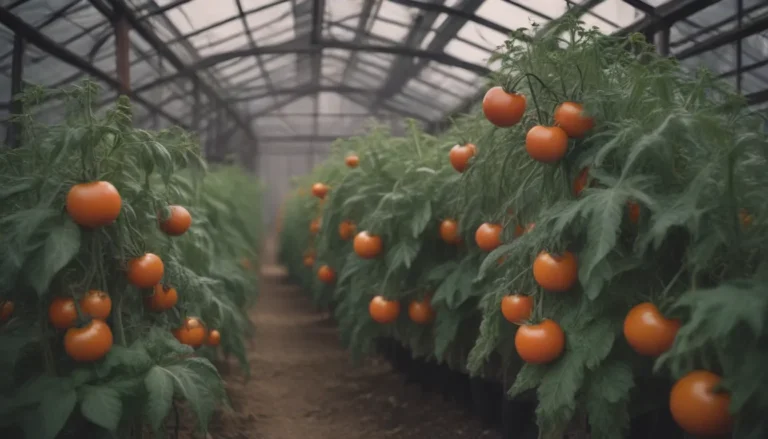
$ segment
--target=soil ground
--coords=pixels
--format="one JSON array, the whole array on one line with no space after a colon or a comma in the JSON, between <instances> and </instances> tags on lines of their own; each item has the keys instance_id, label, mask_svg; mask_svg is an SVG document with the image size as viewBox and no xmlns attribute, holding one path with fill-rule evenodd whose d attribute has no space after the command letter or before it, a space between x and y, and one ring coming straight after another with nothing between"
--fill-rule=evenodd
<instances>
[{"instance_id":1,"label":"soil ground","mask_svg":"<svg viewBox=\"0 0 768 439\"><path fill-rule=\"evenodd\" d=\"M217 413L211 423L209 438L219 439L499 439L500 434L486 429L453 403L444 401L439 394L423 393L417 385L406 385L383 360L373 358L356 367L351 362L349 354L340 345L336 329L327 317L315 311L310 302L297 287L286 283L284 270L274 264L274 250L268 245L265 254L259 301L250 316L257 329L248 355L253 378L245 382L235 363L225 365L225 379L234 410Z\"/></svg>"}]
</instances>

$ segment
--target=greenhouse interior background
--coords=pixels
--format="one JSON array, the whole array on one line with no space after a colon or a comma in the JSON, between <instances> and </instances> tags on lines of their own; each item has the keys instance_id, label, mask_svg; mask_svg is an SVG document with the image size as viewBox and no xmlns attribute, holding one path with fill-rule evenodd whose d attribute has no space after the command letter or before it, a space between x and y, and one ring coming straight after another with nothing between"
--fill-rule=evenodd
<instances>
[{"instance_id":1,"label":"greenhouse interior background","mask_svg":"<svg viewBox=\"0 0 768 439\"><path fill-rule=\"evenodd\" d=\"M154 129L179 125L200 135L209 161L235 161L254 171L268 185L264 209L265 219L270 223L294 176L306 173L325 156L333 140L363 132L370 118L390 126L394 133L403 133L406 118L416 119L434 133L445 127L451 115L465 111L480 102L492 52L503 43L510 30L537 23L542 26L567 12L607 34L641 32L654 42L661 53L679 58L687 68L708 67L742 93L756 110L764 110L768 101L768 1L758 0L332 0L3 0L0 13L0 116L4 121L1 135L11 147L15 140L6 118L20 109L11 97L29 83L56 88L88 77L103 85L102 103L112 103L120 92L133 98L136 126ZM63 117L63 108L50 101L40 115L53 121Z\"/></svg>"}]
</instances>

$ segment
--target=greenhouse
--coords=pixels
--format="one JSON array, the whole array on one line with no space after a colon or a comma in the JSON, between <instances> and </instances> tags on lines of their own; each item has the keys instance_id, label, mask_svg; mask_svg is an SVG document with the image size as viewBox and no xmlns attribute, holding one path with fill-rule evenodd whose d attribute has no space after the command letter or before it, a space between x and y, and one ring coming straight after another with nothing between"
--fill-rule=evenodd
<instances>
[{"instance_id":1,"label":"greenhouse","mask_svg":"<svg viewBox=\"0 0 768 439\"><path fill-rule=\"evenodd\" d=\"M281 439L629 439L768 438L768 175L768 0L0 0L0 439L120 438Z\"/></svg>"}]
</instances>

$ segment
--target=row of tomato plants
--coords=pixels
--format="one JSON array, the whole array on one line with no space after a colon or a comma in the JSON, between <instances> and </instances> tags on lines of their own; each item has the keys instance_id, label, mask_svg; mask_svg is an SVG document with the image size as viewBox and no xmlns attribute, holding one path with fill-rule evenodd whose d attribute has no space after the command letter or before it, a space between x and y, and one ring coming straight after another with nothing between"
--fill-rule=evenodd
<instances>
[{"instance_id":1,"label":"row of tomato plants","mask_svg":"<svg viewBox=\"0 0 768 439\"><path fill-rule=\"evenodd\" d=\"M739 97L707 71L689 72L670 59L659 58L638 34L622 39L607 37L568 18L535 39L524 29L513 34L499 53L502 64L479 107L436 138L412 124L404 137L395 137L375 125L367 135L337 141L329 158L304 178L281 211L281 258L294 276L307 287L318 304L333 308L344 342L357 357L371 352L377 336L395 337L418 356L435 359L458 370L503 381L511 397L536 399L537 422L544 437L558 438L571 429L589 429L593 438L613 439L627 435L630 420L654 410L669 410L682 431L694 436L766 437L768 426L761 415L768 406L767 296L765 252L768 236L765 222L768 144L761 119Z\"/></svg>"},{"instance_id":2,"label":"row of tomato plants","mask_svg":"<svg viewBox=\"0 0 768 439\"><path fill-rule=\"evenodd\" d=\"M163 430L169 413L182 402L196 415L199 428L204 431L213 410L227 402L222 380L211 360L220 352L237 357L246 371L245 338L251 328L244 310L254 301L255 273L251 270L258 245L258 184L241 169L208 169L196 139L179 129L152 132L132 127L131 104L122 96L114 107L98 114L95 107L100 90L91 82L51 92L31 87L20 98L28 112L14 118L23 138L20 148L0 150L0 199L0 305L0 430L10 437L140 437ZM68 111L60 123L44 124L37 117L38 104L53 99L63 100Z\"/></svg>"}]
</instances>

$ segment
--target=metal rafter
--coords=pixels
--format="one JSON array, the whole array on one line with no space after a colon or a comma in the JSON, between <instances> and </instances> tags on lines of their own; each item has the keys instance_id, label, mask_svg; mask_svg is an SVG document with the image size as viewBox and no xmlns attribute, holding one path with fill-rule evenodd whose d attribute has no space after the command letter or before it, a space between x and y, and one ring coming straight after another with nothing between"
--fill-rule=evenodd
<instances>
[{"instance_id":1,"label":"metal rafter","mask_svg":"<svg viewBox=\"0 0 768 439\"><path fill-rule=\"evenodd\" d=\"M235 0L239 15L240 20L246 34L250 48L254 51L258 46L255 41L252 31L249 26L247 20L242 4L242 0ZM259 53L253 53L258 66L262 73L267 86L271 89L273 88L271 79L268 72L265 68L265 64Z\"/></svg>"},{"instance_id":2,"label":"metal rafter","mask_svg":"<svg viewBox=\"0 0 768 439\"><path fill-rule=\"evenodd\" d=\"M318 47L319 51L311 55L311 73L310 84L315 90L319 89L322 66L322 43L323 41L322 34L325 6L325 0L312 0L312 25L309 44L313 47ZM319 121L317 116L320 111L320 91L314 92L314 101L313 103L315 116L313 119L313 135L317 137L319 130ZM314 161L314 142L310 142L310 156L312 161Z\"/></svg>"},{"instance_id":3,"label":"metal rafter","mask_svg":"<svg viewBox=\"0 0 768 439\"><path fill-rule=\"evenodd\" d=\"M369 28L375 20L371 20L372 15L375 18L377 14L372 14L374 7L380 8L382 3L371 0L363 0L362 8L358 18L357 26L354 30L354 36L352 42L356 44L361 44L364 40ZM353 52L349 57L341 76L343 82L346 80L351 69L357 66L359 52Z\"/></svg>"}]
</instances>

